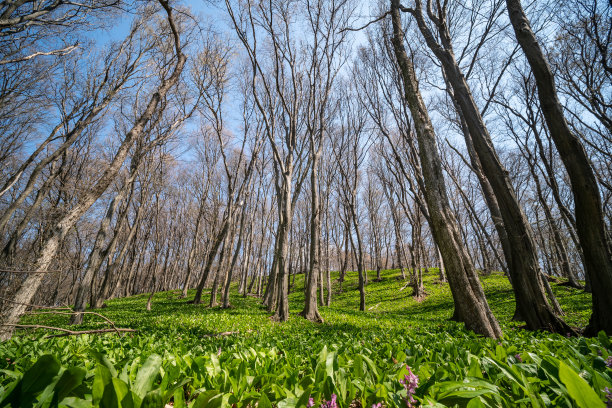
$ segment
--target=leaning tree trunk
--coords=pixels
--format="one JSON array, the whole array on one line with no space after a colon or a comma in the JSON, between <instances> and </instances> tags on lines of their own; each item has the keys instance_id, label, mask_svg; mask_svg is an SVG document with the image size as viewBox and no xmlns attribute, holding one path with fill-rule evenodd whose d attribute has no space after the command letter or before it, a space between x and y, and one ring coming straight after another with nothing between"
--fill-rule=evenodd
<instances>
[{"instance_id":1,"label":"leaning tree trunk","mask_svg":"<svg viewBox=\"0 0 612 408\"><path fill-rule=\"evenodd\" d=\"M163 80L149 101L145 109L123 140L111 162L97 182L74 207L71 211L67 214L54 226L52 234L44 243L35 265L35 271L44 272L48 270L58 250L60 243L81 217L105 191L114 179L122 165L135 141L142 135L145 127L158 109L161 102L165 96L178 80L186 61L186 57L180 50L179 38L171 14L170 10L164 1L164 7L168 14L168 19L175 37L175 43L177 55L177 60L173 71L169 78ZM0 330L0 340L6 340L10 338L19 319L28 307L42 282L45 273L38 273L29 275L15 295L15 303L7 310L2 313L2 324L4 328Z\"/></svg>"},{"instance_id":2,"label":"leaning tree trunk","mask_svg":"<svg viewBox=\"0 0 612 408\"><path fill-rule=\"evenodd\" d=\"M546 330L561 333L573 332L566 322L556 315L547 298L543 283L532 229L518 201L507 172L502 165L494 149L491 138L473 98L468 84L454 56L451 40L446 21L440 18L436 23L442 46L438 43L423 18L421 0L416 0L417 9L411 11L416 20L419 29L429 47L440 61L445 75L452 88L460 110L459 114L465 119L474 147L485 175L490 183L498 202L510 245L511 257L509 268L517 305L530 330Z\"/></svg>"},{"instance_id":3,"label":"leaning tree trunk","mask_svg":"<svg viewBox=\"0 0 612 408\"><path fill-rule=\"evenodd\" d=\"M228 232L230 224L229 217L223 221L221 231L217 235L215 239L207 256L205 265L203 273L199 283L196 289L196 293L192 302L192 303L197 304L202 303L202 294L210 273L211 267L220 246Z\"/></svg>"},{"instance_id":4,"label":"leaning tree trunk","mask_svg":"<svg viewBox=\"0 0 612 408\"><path fill-rule=\"evenodd\" d=\"M496 197L490 183L483 173L483 169L477 154L465 119L461 113L461 109L458 101L451 90L451 86L445 76L448 92L450 93L452 102L459 117L461 128L465 140L472 171L476 174L486 203L499 238L504 256L505 263L500 265L506 274L509 275L510 265L512 258L511 245L508 238L508 235L503 222L503 217Z\"/></svg>"},{"instance_id":5,"label":"leaning tree trunk","mask_svg":"<svg viewBox=\"0 0 612 408\"><path fill-rule=\"evenodd\" d=\"M612 335L612 318L610 313L612 306L612 255L607 244L603 212L597 180L584 147L578 136L571 131L563 113L563 108L557 96L553 73L533 31L519 0L506 0L507 9L518 42L526 56L536 81L541 108L552 138L568 173L574 198L577 230L581 247L584 253L586 272L591 280L592 290L592 315L585 333L592 335L601 330L605 331L608 335Z\"/></svg>"},{"instance_id":6,"label":"leaning tree trunk","mask_svg":"<svg viewBox=\"0 0 612 408\"><path fill-rule=\"evenodd\" d=\"M463 244L454 215L451 210L447 194L433 127L418 88L418 83L412 62L408 56L403 44L404 36L399 8L400 4L399 0L391 0L391 12L393 28L392 43L403 81L405 98L414 121L419 147L419 152L426 189L424 193L431 222L431 229L443 258L454 301L457 316L463 321L468 329L489 337L500 337L501 330L487 303L483 290Z\"/></svg>"}]
</instances>

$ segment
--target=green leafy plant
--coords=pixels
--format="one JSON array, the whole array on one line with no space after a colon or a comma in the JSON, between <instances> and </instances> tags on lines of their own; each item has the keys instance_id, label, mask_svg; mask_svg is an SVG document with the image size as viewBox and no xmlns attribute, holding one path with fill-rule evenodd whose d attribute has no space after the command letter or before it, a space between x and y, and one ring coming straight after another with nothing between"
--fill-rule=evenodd
<instances>
[{"instance_id":1,"label":"green leafy plant","mask_svg":"<svg viewBox=\"0 0 612 408\"><path fill-rule=\"evenodd\" d=\"M296 316L303 303L303 276L297 276L290 303L293 315L287 323L279 324L270 320L255 298L233 295L233 309L224 310L188 304L178 298L176 291L155 294L152 312L144 312L147 294L110 301L104 312L120 326L138 329L138 333L121 336L111 334L43 339L42 331L23 332L0 346L0 406L83 407L159 407L171 402L174 407L307 407L312 399L316 407L335 396L338 407L361 406L405 407L410 396L422 406L479 407L523 406L604 407L606 387L612 388L611 370L606 363L610 355L610 338L602 333L596 338L568 338L547 333L522 331L511 319L514 308L509 285L503 276L495 274L482 279L493 309L500 318L505 334L501 340L480 338L447 319L452 315L452 299L447 286L437 284L435 270L424 277L429 297L417 300L399 290L403 285L396 270L382 272L383 281L368 284L367 301L375 307L366 312L357 312L356 273L348 273L341 292L335 292L332 307L320 309L326 323L314 324ZM588 294L553 285L570 321L579 325L587 320ZM66 316L27 316L27 324L44 322L58 326L67 325ZM402 383L408 373L407 365L418 379L413 396ZM101 323L87 317L81 329L94 329Z\"/></svg>"}]
</instances>

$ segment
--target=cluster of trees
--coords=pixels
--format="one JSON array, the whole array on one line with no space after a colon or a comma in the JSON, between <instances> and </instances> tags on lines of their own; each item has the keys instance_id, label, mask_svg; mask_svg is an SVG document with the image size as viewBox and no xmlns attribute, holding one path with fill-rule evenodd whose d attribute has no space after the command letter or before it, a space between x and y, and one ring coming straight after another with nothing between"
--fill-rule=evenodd
<instances>
[{"instance_id":1,"label":"cluster of trees","mask_svg":"<svg viewBox=\"0 0 612 408\"><path fill-rule=\"evenodd\" d=\"M306 275L304 318L321 322L318 306L331 304L333 295L330 271L339 271L340 290L347 270L358 272L361 310L366 310L367 270L399 268L414 296L425 296L421 275L430 266L440 267L440 281L449 283L455 305L454 317L479 334L496 337L502 334L478 280L478 272L504 271L513 286L517 303L516 316L529 328L572 334L547 280L556 277L593 294L593 312L587 333L603 330L612 335L612 201L611 53L608 49L612 32L610 2L578 0L533 3L525 12L518 0L380 1L368 22L361 17L361 5L353 0L281 0L257 2L227 0L216 5L230 26L222 31L207 26L182 3L163 0L144 4L113 0L84 2L19 0L0 2L0 281L1 339L10 337L20 316L29 308L44 305L73 305L72 323L80 323L86 306L101 307L108 298L150 292L148 309L155 291L197 288L192 302L230 307L230 284L237 282L241 296L256 295L279 322L289 317L288 297L297 273ZM101 42L92 37L104 27L129 16L132 22L122 38Z\"/></svg>"}]
</instances>

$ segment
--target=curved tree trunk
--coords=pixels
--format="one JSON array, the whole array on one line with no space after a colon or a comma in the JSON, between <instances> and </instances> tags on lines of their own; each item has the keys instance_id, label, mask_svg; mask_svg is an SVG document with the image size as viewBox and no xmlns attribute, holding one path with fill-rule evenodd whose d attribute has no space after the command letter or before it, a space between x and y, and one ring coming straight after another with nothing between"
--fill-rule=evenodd
<instances>
[{"instance_id":1,"label":"curved tree trunk","mask_svg":"<svg viewBox=\"0 0 612 408\"><path fill-rule=\"evenodd\" d=\"M563 109L556 92L553 73L533 31L519 0L506 0L507 9L518 42L525 54L535 78L541 107L548 129L568 173L574 198L577 229L581 247L585 256L585 267L592 284L592 314L586 333L592 335L601 330L605 331L608 335L612 335L612 318L610 314L612 306L612 255L606 239L603 212L597 180L584 147L577 135L571 131L563 113Z\"/></svg>"},{"instance_id":2,"label":"curved tree trunk","mask_svg":"<svg viewBox=\"0 0 612 408\"><path fill-rule=\"evenodd\" d=\"M546 330L565 334L573 331L560 317L556 315L547 298L543 283L532 229L518 201L507 172L502 165L493 146L491 138L473 98L468 84L454 56L450 37L444 14L434 18L442 46L438 43L424 20L421 0L416 0L416 10L408 9L415 18L419 29L429 47L440 61L445 75L452 87L461 114L465 120L476 152L484 173L490 184L497 199L510 245L511 259L509 263L511 278L517 305L530 330Z\"/></svg>"},{"instance_id":3,"label":"curved tree trunk","mask_svg":"<svg viewBox=\"0 0 612 408\"><path fill-rule=\"evenodd\" d=\"M450 207L439 157L433 127L418 88L418 83L412 62L406 52L403 44L404 38L400 13L400 0L391 0L391 12L393 28L392 43L404 84L404 95L414 121L419 147L419 152L426 188L424 192L430 218L432 231L443 258L455 305L456 313L469 329L486 336L495 338L501 336L501 330L487 303L483 290L460 237L457 224Z\"/></svg>"}]
</instances>

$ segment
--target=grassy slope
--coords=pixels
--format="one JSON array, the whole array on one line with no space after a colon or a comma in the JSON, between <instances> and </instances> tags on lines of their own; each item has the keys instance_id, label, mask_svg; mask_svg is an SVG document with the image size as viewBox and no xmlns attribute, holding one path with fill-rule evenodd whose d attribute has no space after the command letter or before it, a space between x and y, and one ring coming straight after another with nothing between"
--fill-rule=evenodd
<instances>
[{"instance_id":1,"label":"grassy slope","mask_svg":"<svg viewBox=\"0 0 612 408\"><path fill-rule=\"evenodd\" d=\"M289 326L293 328L312 327L325 331L336 326L345 326L361 330L395 329L414 330L443 330L462 326L448 321L454 311L449 286L438 284L437 269L423 277L428 296L424 299L418 300L411 296L411 287L401 290L405 283L397 270L383 271L381 282L374 282L375 272L369 272L370 283L366 288L366 312L358 312L357 272L348 272L340 293L340 284L334 278L333 285L332 306L319 308L325 321L324 325L312 325L297 316L303 305L303 275L297 275L290 299L290 309L292 316L289 324L278 324L271 321L265 310L261 308L259 299L250 296L245 299L232 290L231 301L233 308L229 310L210 309L203 305L192 305L179 298L180 291L158 292L154 297L152 311L146 312L145 307L149 293L126 298L107 301L108 307L97 311L112 319L117 326L139 329L143 331L172 332L180 326L180 332L198 335L228 331L263 330L283 330L283 326ZM508 280L499 274L481 277L486 294L494 313L506 330L518 327L519 323L511 321L515 306L512 290ZM567 314L566 319L572 326L586 326L590 312L590 295L578 290L553 284L553 289ZM37 323L66 327L68 317L46 316L25 319L24 323ZM109 327L95 316L86 316L82 329ZM189 291L188 299L193 298L193 291ZM209 301L206 292L203 301Z\"/></svg>"},{"instance_id":2,"label":"grassy slope","mask_svg":"<svg viewBox=\"0 0 612 408\"><path fill-rule=\"evenodd\" d=\"M357 273L349 273L340 294L335 280L332 307L320 307L325 324L312 324L297 316L303 301L303 276L298 276L290 298L291 320L283 324L272 322L255 297L242 298L232 291L232 308L228 310L210 309L202 305L190 305L178 298L179 290L155 294L152 311L145 311L147 294L108 301L108 307L99 311L115 322L118 327L137 328L139 333L133 336L97 335L41 340L41 332L22 333L13 340L0 345L0 370L0 385L6 385L11 381L10 370L23 371L44 353L55 354L64 366L82 366L91 371L96 363L90 356L90 349L103 351L118 369L133 364L138 365L151 353L161 354L167 360L171 354L198 356L221 352L220 360L234 352L252 347L257 350L282 350L283 363L276 362L279 366L265 369L273 375L268 382L282 382L288 369L296 369L296 376L306 376L316 371L314 359L324 347L347 357L347 370L353 367L351 356L359 354L370 356L377 368L379 378L397 376L404 362L414 367L422 382L426 379L437 382L467 378L470 354L478 356L495 355L505 362L516 363L514 354L520 354L530 360L530 353L536 356L552 355L560 359L572 358L579 346L582 354L591 358L575 364L592 364L597 353L607 358L609 350L596 340L586 343L582 340L520 330L517 323L509 321L515 309L511 287L503 276L496 274L482 278L488 299L505 332L505 337L499 342L480 338L464 330L460 324L448 321L453 311L452 299L447 285L438 285L435 270L425 276L426 298L419 301L410 296L411 288L400 291L405 282L398 279L399 271L384 271L382 282L374 282L375 274L371 273L366 298L368 312L358 312ZM552 284L569 321L574 326L585 326L590 312L590 296L580 291ZM39 323L54 326L66 326L68 317L44 315L26 317L23 323ZM99 318L87 315L81 329L107 327ZM506 399L518 401L524 391L508 389ZM329 394L331 390L314 388L311 392L320 399ZM209 337L204 335L237 330L239 335ZM377 402L374 390L368 396L362 390L364 403ZM287 396L278 391L269 391L269 397L281 400ZM598 362L608 379L610 372ZM494 382L494 373L484 369ZM391 388L401 390L401 385L393 384ZM435 391L424 389L430 396ZM347 403L355 397L347 395Z\"/></svg>"}]
</instances>

